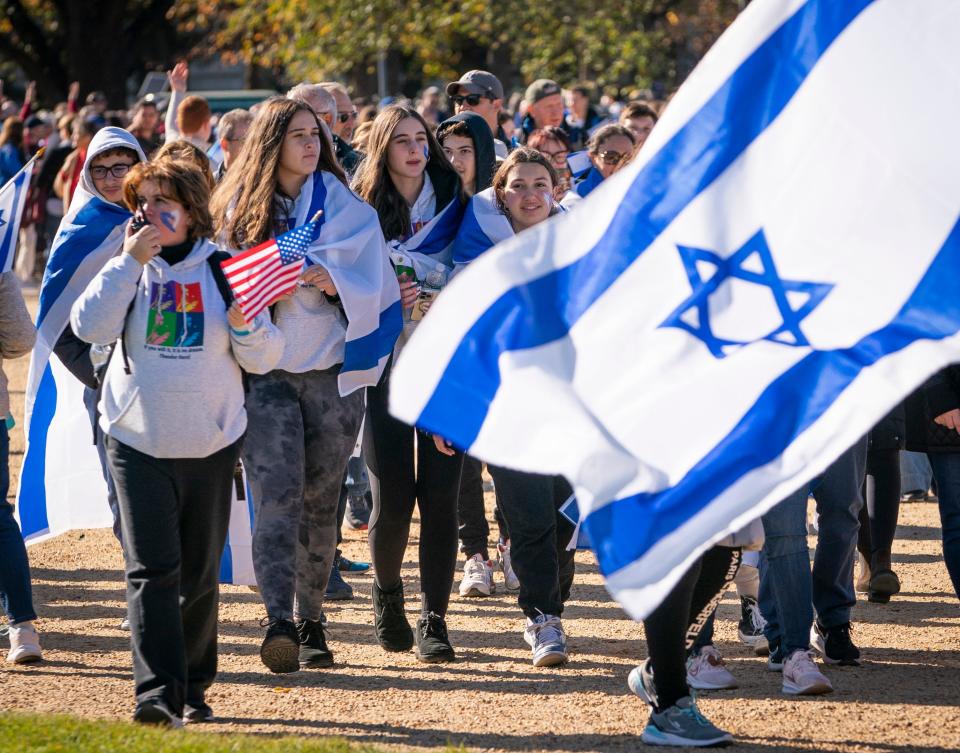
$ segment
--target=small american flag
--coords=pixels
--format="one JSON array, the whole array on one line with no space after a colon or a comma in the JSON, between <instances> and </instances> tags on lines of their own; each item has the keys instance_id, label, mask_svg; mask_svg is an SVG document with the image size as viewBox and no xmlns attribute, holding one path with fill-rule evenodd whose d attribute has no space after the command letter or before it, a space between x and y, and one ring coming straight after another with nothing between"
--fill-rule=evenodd
<instances>
[{"instance_id":1,"label":"small american flag","mask_svg":"<svg viewBox=\"0 0 960 753\"><path fill-rule=\"evenodd\" d=\"M307 249L314 240L319 213L310 222L263 243L221 263L222 268L239 306L247 321L251 321L276 298L293 290L301 273Z\"/></svg>"}]
</instances>

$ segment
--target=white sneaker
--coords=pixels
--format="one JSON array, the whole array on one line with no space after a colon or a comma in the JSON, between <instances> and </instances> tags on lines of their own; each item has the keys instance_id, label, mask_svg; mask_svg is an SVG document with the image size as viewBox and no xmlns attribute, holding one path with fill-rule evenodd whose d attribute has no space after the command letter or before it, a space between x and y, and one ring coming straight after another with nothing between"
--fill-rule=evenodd
<instances>
[{"instance_id":1,"label":"white sneaker","mask_svg":"<svg viewBox=\"0 0 960 753\"><path fill-rule=\"evenodd\" d=\"M495 590L493 579L493 570L492 563L486 562L480 554L475 554L464 563L464 576L459 586L459 592L462 597L481 597L490 596Z\"/></svg>"},{"instance_id":2,"label":"white sneaker","mask_svg":"<svg viewBox=\"0 0 960 753\"><path fill-rule=\"evenodd\" d=\"M33 663L42 660L42 652L38 633L31 621L9 626L10 649L7 655L7 661L17 664Z\"/></svg>"},{"instance_id":3,"label":"white sneaker","mask_svg":"<svg viewBox=\"0 0 960 753\"><path fill-rule=\"evenodd\" d=\"M686 679L689 687L699 690L713 690L737 688L738 684L736 679L726 668L720 652L714 645L703 646L699 651L688 658L686 666Z\"/></svg>"},{"instance_id":4,"label":"white sneaker","mask_svg":"<svg viewBox=\"0 0 960 753\"><path fill-rule=\"evenodd\" d=\"M855 579L855 591L858 593L869 593L869 585L871 578L871 574L869 564L862 554L858 553L859 570Z\"/></svg>"},{"instance_id":5,"label":"white sneaker","mask_svg":"<svg viewBox=\"0 0 960 753\"><path fill-rule=\"evenodd\" d=\"M505 586L508 591L518 591L520 588L520 583L512 566L509 541L505 544L498 544L497 549L497 554L498 562L504 576Z\"/></svg>"},{"instance_id":6,"label":"white sneaker","mask_svg":"<svg viewBox=\"0 0 960 753\"><path fill-rule=\"evenodd\" d=\"M560 618L554 615L540 614L533 620L528 618L523 638L532 649L532 662L535 667L541 667L558 665L567 661L566 638Z\"/></svg>"},{"instance_id":7,"label":"white sneaker","mask_svg":"<svg viewBox=\"0 0 960 753\"><path fill-rule=\"evenodd\" d=\"M797 649L783 663L783 675L782 692L791 695L816 695L832 692L833 688L831 683L822 673L814 662L812 651Z\"/></svg>"}]
</instances>

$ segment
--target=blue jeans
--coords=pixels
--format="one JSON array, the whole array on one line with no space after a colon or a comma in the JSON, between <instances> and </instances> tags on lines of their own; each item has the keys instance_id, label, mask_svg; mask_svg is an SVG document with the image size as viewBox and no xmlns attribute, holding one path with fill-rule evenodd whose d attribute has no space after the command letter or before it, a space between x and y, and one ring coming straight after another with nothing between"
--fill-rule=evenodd
<instances>
[{"instance_id":1,"label":"blue jeans","mask_svg":"<svg viewBox=\"0 0 960 753\"><path fill-rule=\"evenodd\" d=\"M929 459L937 484L942 533L943 555L956 594L960 597L960 453L929 453Z\"/></svg>"},{"instance_id":2,"label":"blue jeans","mask_svg":"<svg viewBox=\"0 0 960 753\"><path fill-rule=\"evenodd\" d=\"M931 487L931 466L925 454L917 452L901 451L900 456L901 482L901 493L920 491L926 492Z\"/></svg>"},{"instance_id":3,"label":"blue jeans","mask_svg":"<svg viewBox=\"0 0 960 753\"><path fill-rule=\"evenodd\" d=\"M785 656L798 649L809 649L809 633L815 609L819 623L827 629L850 622L850 610L856 603L853 581L853 570L859 526L858 516L862 504L861 487L865 474L867 442L865 437L839 457L813 485L819 517L819 533L812 573L806 539L806 506L809 491L806 486L788 497L762 517L766 539L761 555L759 605L767 624L765 634L771 645L780 644Z\"/></svg>"},{"instance_id":4,"label":"blue jeans","mask_svg":"<svg viewBox=\"0 0 960 753\"><path fill-rule=\"evenodd\" d=\"M21 531L15 519L13 506L5 502L9 486L9 438L5 423L0 421L0 491L2 495L0 499L0 601L10 624L14 624L36 619L32 598L32 592L28 558Z\"/></svg>"}]
</instances>

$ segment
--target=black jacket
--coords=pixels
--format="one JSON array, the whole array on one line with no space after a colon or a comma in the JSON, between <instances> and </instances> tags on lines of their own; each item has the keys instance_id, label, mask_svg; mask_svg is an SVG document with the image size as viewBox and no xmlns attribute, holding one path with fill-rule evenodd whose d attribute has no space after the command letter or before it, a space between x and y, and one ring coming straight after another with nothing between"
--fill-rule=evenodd
<instances>
[{"instance_id":1,"label":"black jacket","mask_svg":"<svg viewBox=\"0 0 960 753\"><path fill-rule=\"evenodd\" d=\"M474 145L476 166L475 189L474 193L478 193L490 187L496 167L496 157L493 136L486 121L481 116L471 112L463 112L446 120L439 125L437 132L438 140L442 140L444 131L459 122L465 122L469 130Z\"/></svg>"},{"instance_id":2,"label":"black jacket","mask_svg":"<svg viewBox=\"0 0 960 753\"><path fill-rule=\"evenodd\" d=\"M935 423L934 419L941 414L960 407L960 365L952 365L934 375L919 389L906 400L906 448L913 451L924 452L960 452L960 434L952 430Z\"/></svg>"},{"instance_id":3,"label":"black jacket","mask_svg":"<svg viewBox=\"0 0 960 753\"><path fill-rule=\"evenodd\" d=\"M91 345L79 339L74 333L69 323L55 344L53 352L68 370L84 385L93 389L98 389L98 383L94 373L94 368L90 356Z\"/></svg>"},{"instance_id":4,"label":"black jacket","mask_svg":"<svg viewBox=\"0 0 960 753\"><path fill-rule=\"evenodd\" d=\"M869 441L869 450L900 450L904 448L905 436L905 413L903 404L896 407L875 426L868 435Z\"/></svg>"},{"instance_id":5,"label":"black jacket","mask_svg":"<svg viewBox=\"0 0 960 753\"><path fill-rule=\"evenodd\" d=\"M426 172L429 177L436 196L436 211L438 215L452 200L462 201L459 176L450 166L446 169L432 161L427 163Z\"/></svg>"},{"instance_id":6,"label":"black jacket","mask_svg":"<svg viewBox=\"0 0 960 753\"><path fill-rule=\"evenodd\" d=\"M333 135L335 150L335 155L340 165L349 178L353 176L365 155L355 149L349 144L335 134Z\"/></svg>"}]
</instances>

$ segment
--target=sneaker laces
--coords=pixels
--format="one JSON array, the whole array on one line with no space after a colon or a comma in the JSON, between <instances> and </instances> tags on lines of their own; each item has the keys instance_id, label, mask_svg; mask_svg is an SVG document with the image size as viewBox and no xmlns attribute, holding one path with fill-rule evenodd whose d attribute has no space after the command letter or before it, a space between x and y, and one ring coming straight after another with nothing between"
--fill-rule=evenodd
<instances>
[{"instance_id":1,"label":"sneaker laces","mask_svg":"<svg viewBox=\"0 0 960 753\"><path fill-rule=\"evenodd\" d=\"M541 612L539 616L546 618L541 621L534 621L526 628L533 631L538 641L550 643L563 643L563 638L562 623L560 617L553 615L546 615Z\"/></svg>"},{"instance_id":2,"label":"sneaker laces","mask_svg":"<svg viewBox=\"0 0 960 753\"><path fill-rule=\"evenodd\" d=\"M432 611L424 615L420 623L421 639L425 639L430 636L440 639L444 642L448 642L447 628L443 618Z\"/></svg>"},{"instance_id":3,"label":"sneaker laces","mask_svg":"<svg viewBox=\"0 0 960 753\"><path fill-rule=\"evenodd\" d=\"M405 619L404 601L402 587L398 587L395 591L389 592L380 589L380 597L383 613L389 612L396 616L401 617Z\"/></svg>"},{"instance_id":4,"label":"sneaker laces","mask_svg":"<svg viewBox=\"0 0 960 753\"><path fill-rule=\"evenodd\" d=\"M679 706L679 703L674 706L679 709L681 714L691 717L698 725L707 727L708 726L713 726L711 722L701 713L697 705L695 697L691 693L690 697L690 704L686 707Z\"/></svg>"},{"instance_id":5,"label":"sneaker laces","mask_svg":"<svg viewBox=\"0 0 960 753\"><path fill-rule=\"evenodd\" d=\"M747 604L747 610L753 630L757 633L762 633L767 625L767 621L764 618L757 602L753 601Z\"/></svg>"}]
</instances>

